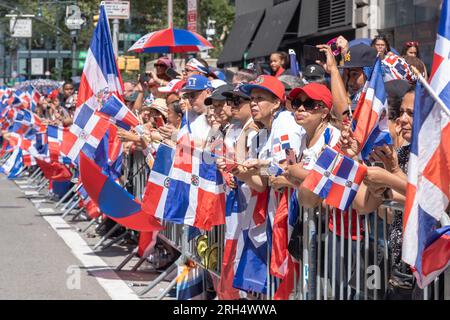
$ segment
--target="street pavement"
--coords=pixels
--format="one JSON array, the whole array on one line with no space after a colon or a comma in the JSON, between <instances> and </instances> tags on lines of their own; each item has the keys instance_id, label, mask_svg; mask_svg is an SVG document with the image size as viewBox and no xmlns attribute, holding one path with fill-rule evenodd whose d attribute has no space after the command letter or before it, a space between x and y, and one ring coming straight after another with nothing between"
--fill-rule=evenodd
<instances>
[{"instance_id":1,"label":"street pavement","mask_svg":"<svg viewBox=\"0 0 450 320\"><path fill-rule=\"evenodd\" d=\"M166 286L170 277L142 297L137 294L146 285L160 274L151 269L148 263L144 263L136 272L129 271L139 259L134 257L122 271L116 272L114 270L134 248L134 246L114 245L101 251L94 252L92 248L99 240L98 236L94 237L94 227L84 234L79 231L85 228L89 222L83 220L71 221L70 216L63 221L61 213L54 209L54 203L42 200L28 184L26 178L13 182L0 173L0 299L30 299L47 300L62 299L67 300L90 299L154 299Z\"/></svg>"}]
</instances>

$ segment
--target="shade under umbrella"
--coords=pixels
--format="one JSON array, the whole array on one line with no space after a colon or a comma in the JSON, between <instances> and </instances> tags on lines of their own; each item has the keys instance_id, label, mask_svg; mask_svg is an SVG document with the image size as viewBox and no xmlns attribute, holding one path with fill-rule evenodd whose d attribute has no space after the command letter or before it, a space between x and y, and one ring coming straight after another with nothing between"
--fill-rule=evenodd
<instances>
[{"instance_id":1,"label":"shade under umbrella","mask_svg":"<svg viewBox=\"0 0 450 320\"><path fill-rule=\"evenodd\" d=\"M132 51L140 53L170 53L193 52L214 48L204 37L203 37L197 33L182 29L169 28L146 34L130 47L128 51Z\"/></svg>"}]
</instances>

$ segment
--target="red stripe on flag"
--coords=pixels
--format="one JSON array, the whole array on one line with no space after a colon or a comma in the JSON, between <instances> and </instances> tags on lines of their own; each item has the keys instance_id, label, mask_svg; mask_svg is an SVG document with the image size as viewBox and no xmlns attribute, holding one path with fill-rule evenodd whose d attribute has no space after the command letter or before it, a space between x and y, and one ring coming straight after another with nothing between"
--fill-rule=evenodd
<instances>
[{"instance_id":1,"label":"red stripe on flag","mask_svg":"<svg viewBox=\"0 0 450 320\"><path fill-rule=\"evenodd\" d=\"M444 60L444 57L441 56L435 53L434 54L434 55L432 67L431 73L429 79L430 84L435 74Z\"/></svg>"},{"instance_id":2,"label":"red stripe on flag","mask_svg":"<svg viewBox=\"0 0 450 320\"><path fill-rule=\"evenodd\" d=\"M198 191L197 201L197 205L194 223L194 226L199 228L203 230L210 230L213 226L225 224L225 197L224 193L218 194L212 193L199 188Z\"/></svg>"},{"instance_id":3,"label":"red stripe on flag","mask_svg":"<svg viewBox=\"0 0 450 320\"><path fill-rule=\"evenodd\" d=\"M354 117L357 121L356 127L353 133L353 137L357 140L361 147L364 145L374 128L378 120L379 116L372 108L373 101L368 100L364 100L364 102L357 108L355 112Z\"/></svg>"},{"instance_id":4,"label":"red stripe on flag","mask_svg":"<svg viewBox=\"0 0 450 320\"><path fill-rule=\"evenodd\" d=\"M450 235L444 235L434 242L423 252L422 259L422 272L424 276L441 269L445 267L449 263L450 259Z\"/></svg>"},{"instance_id":5,"label":"red stripe on flag","mask_svg":"<svg viewBox=\"0 0 450 320\"><path fill-rule=\"evenodd\" d=\"M437 187L450 199L450 144L443 139L448 139L450 136L450 121L441 133L441 139L440 143L427 165L424 170L423 175L426 178Z\"/></svg>"}]
</instances>

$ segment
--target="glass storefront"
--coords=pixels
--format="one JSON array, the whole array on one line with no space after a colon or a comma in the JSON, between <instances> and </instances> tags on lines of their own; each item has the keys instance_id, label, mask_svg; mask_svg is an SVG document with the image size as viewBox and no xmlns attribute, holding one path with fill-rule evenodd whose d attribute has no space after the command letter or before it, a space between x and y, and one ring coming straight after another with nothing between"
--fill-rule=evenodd
<instances>
[{"instance_id":1,"label":"glass storefront","mask_svg":"<svg viewBox=\"0 0 450 320\"><path fill-rule=\"evenodd\" d=\"M380 0L379 3L381 12L380 33L386 34L392 45L400 54L404 43L408 41L419 41L421 58L430 70L432 61L438 24L440 15L440 8L442 0Z\"/></svg>"}]
</instances>

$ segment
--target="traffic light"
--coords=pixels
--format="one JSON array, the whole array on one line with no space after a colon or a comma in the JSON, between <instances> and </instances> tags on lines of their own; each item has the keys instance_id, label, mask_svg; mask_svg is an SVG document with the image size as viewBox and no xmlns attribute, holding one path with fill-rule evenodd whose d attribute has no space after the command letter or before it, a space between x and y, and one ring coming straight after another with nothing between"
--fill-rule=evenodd
<instances>
[{"instance_id":1,"label":"traffic light","mask_svg":"<svg viewBox=\"0 0 450 320\"><path fill-rule=\"evenodd\" d=\"M93 21L94 27L96 27L99 19L99 15L94 15L93 17Z\"/></svg>"}]
</instances>

